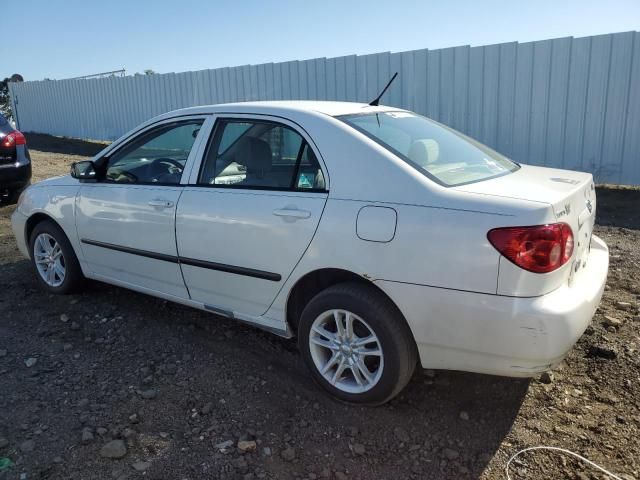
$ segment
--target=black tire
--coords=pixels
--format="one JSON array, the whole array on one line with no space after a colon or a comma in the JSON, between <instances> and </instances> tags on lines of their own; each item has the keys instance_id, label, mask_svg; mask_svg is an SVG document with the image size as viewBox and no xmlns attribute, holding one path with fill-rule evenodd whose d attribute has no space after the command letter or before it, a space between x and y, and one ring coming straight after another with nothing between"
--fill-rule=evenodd
<instances>
[{"instance_id":1,"label":"black tire","mask_svg":"<svg viewBox=\"0 0 640 480\"><path fill-rule=\"evenodd\" d=\"M406 321L399 310L387 297L374 287L364 283L350 282L331 286L317 295L307 304L302 313L298 329L298 343L300 351L316 382L336 398L345 402L368 405L379 405L388 401L398 394L406 385L414 372L417 362L417 347ZM309 338L314 321L325 312L334 309L346 310L360 317L377 336L384 356L384 364L381 375L376 383L367 391L359 393L346 392L337 388L325 379L314 362L309 343Z\"/></svg>"},{"instance_id":2,"label":"black tire","mask_svg":"<svg viewBox=\"0 0 640 480\"><path fill-rule=\"evenodd\" d=\"M30 254L32 266L37 280L41 287L50 293L59 294L69 294L80 290L82 284L85 279L80 266L76 255L67 237L61 228L51 220L43 220L35 226L31 234L29 241ZM64 263L65 273L62 283L58 286L51 286L41 276L36 265L34 251L34 245L37 237L44 233L51 235L60 246Z\"/></svg>"}]
</instances>

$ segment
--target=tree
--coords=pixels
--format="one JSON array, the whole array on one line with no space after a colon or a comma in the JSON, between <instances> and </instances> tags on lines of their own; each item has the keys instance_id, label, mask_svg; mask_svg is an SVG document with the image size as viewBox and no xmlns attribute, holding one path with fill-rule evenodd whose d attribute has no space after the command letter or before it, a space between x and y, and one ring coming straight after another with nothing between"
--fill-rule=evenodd
<instances>
[{"instance_id":1,"label":"tree","mask_svg":"<svg viewBox=\"0 0 640 480\"><path fill-rule=\"evenodd\" d=\"M6 78L0 82L0 114L4 115L8 119L13 118L13 113L11 107L8 85L10 78Z\"/></svg>"},{"instance_id":2,"label":"tree","mask_svg":"<svg viewBox=\"0 0 640 480\"><path fill-rule=\"evenodd\" d=\"M154 70L150 69L145 69L144 72L145 75L152 75L156 73Z\"/></svg>"},{"instance_id":3,"label":"tree","mask_svg":"<svg viewBox=\"0 0 640 480\"><path fill-rule=\"evenodd\" d=\"M9 93L9 82L20 82L24 81L23 77L19 74L14 74L10 77L4 78L0 83L0 113L8 119L13 118L13 114L11 106L11 101Z\"/></svg>"}]
</instances>

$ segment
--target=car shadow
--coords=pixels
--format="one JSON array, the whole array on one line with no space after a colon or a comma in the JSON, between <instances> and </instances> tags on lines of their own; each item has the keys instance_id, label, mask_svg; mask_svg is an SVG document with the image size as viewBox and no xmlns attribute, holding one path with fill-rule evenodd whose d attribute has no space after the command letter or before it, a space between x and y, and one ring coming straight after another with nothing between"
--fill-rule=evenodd
<instances>
[{"instance_id":1,"label":"car shadow","mask_svg":"<svg viewBox=\"0 0 640 480\"><path fill-rule=\"evenodd\" d=\"M266 430L272 438L285 439L277 446L295 445L300 459L292 464L278 456L271 458L257 457L256 464L278 478L301 478L309 471L321 472L317 458L325 460L333 472L347 472L350 478L428 478L479 479L511 429L527 393L530 381L459 372L417 370L407 387L392 401L380 407L362 407L343 404L327 396L312 380L297 351L296 343L218 316L97 282L88 282L83 293L70 296L49 295L38 287L28 261L22 260L0 265L0 277L9 281L14 293L0 292L0 312L11 315L16 345L27 344L32 333L50 341L81 343L107 335L105 343L91 346L77 361L81 371L91 365L103 365L94 371L96 386L87 386L83 395L91 398L114 369L131 378L136 376L137 366L128 359L127 351L143 352L149 364L162 364L175 357L182 369L189 372L189 393L175 380L155 382L163 394L145 406L145 431L181 431L185 405L196 410L212 398L225 438L242 435L240 426ZM178 442L165 452L162 462L180 468L199 462L197 449L187 458ZM119 418L137 408L135 403L114 402L105 406L109 417ZM112 344L103 324L110 329L119 326ZM64 438L65 425L51 428ZM64 324L60 319L61 311L71 319ZM63 354L55 353L52 357L62 360Z\"/></svg>"}]
</instances>

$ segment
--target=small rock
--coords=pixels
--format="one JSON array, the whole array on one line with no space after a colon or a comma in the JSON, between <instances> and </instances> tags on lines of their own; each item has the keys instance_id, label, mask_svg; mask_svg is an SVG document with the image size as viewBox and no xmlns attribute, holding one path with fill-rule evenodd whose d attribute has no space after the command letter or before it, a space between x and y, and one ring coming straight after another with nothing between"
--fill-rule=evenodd
<instances>
[{"instance_id":1,"label":"small rock","mask_svg":"<svg viewBox=\"0 0 640 480\"><path fill-rule=\"evenodd\" d=\"M98 435L103 436L107 434L108 430L106 428L102 427L98 427L96 430L96 433L97 431Z\"/></svg>"},{"instance_id":2,"label":"small rock","mask_svg":"<svg viewBox=\"0 0 640 480\"><path fill-rule=\"evenodd\" d=\"M74 346L70 343L67 343L63 344L63 351L68 351L72 349L73 347Z\"/></svg>"},{"instance_id":3,"label":"small rock","mask_svg":"<svg viewBox=\"0 0 640 480\"><path fill-rule=\"evenodd\" d=\"M444 448L443 453L444 457L451 461L457 459L459 456L459 452L455 450L448 448Z\"/></svg>"},{"instance_id":4,"label":"small rock","mask_svg":"<svg viewBox=\"0 0 640 480\"><path fill-rule=\"evenodd\" d=\"M91 442L95 438L93 434L89 428L84 428L82 431L81 440L83 444L87 444Z\"/></svg>"},{"instance_id":5,"label":"small rock","mask_svg":"<svg viewBox=\"0 0 640 480\"><path fill-rule=\"evenodd\" d=\"M131 415L130 414L129 419L130 423L135 424L139 423L140 421L140 419L137 413L135 413Z\"/></svg>"},{"instance_id":6,"label":"small rock","mask_svg":"<svg viewBox=\"0 0 640 480\"><path fill-rule=\"evenodd\" d=\"M555 377L553 373L554 372L544 372L540 377L540 381L545 384L550 384L554 381Z\"/></svg>"},{"instance_id":7,"label":"small rock","mask_svg":"<svg viewBox=\"0 0 640 480\"><path fill-rule=\"evenodd\" d=\"M35 442L32 440L27 440L23 442L22 442L19 447L20 449L23 453L27 453L32 452L35 448Z\"/></svg>"},{"instance_id":8,"label":"small rock","mask_svg":"<svg viewBox=\"0 0 640 480\"><path fill-rule=\"evenodd\" d=\"M613 326L616 327L622 325L623 322L619 319L611 316L604 316L605 321L604 323L609 326Z\"/></svg>"},{"instance_id":9,"label":"small rock","mask_svg":"<svg viewBox=\"0 0 640 480\"><path fill-rule=\"evenodd\" d=\"M140 461L132 464L132 468L137 471L144 471L148 469L151 465L151 462Z\"/></svg>"},{"instance_id":10,"label":"small rock","mask_svg":"<svg viewBox=\"0 0 640 480\"><path fill-rule=\"evenodd\" d=\"M294 460L296 456L296 453L294 448L289 447L285 449L281 452L281 456L285 461L289 462Z\"/></svg>"},{"instance_id":11,"label":"small rock","mask_svg":"<svg viewBox=\"0 0 640 480\"><path fill-rule=\"evenodd\" d=\"M355 455L361 456L365 454L366 450L366 449L364 445L359 443L355 443L357 444L353 444L352 450Z\"/></svg>"},{"instance_id":12,"label":"small rock","mask_svg":"<svg viewBox=\"0 0 640 480\"><path fill-rule=\"evenodd\" d=\"M459 418L462 420L468 421L470 418L468 412L464 411L461 411L459 415Z\"/></svg>"},{"instance_id":13,"label":"small rock","mask_svg":"<svg viewBox=\"0 0 640 480\"><path fill-rule=\"evenodd\" d=\"M213 403L212 402L208 402L202 407L201 412L203 415L207 415L208 414L212 411L213 407Z\"/></svg>"},{"instance_id":14,"label":"small rock","mask_svg":"<svg viewBox=\"0 0 640 480\"><path fill-rule=\"evenodd\" d=\"M348 478L346 474L340 471L336 471L334 474L336 480L347 480Z\"/></svg>"},{"instance_id":15,"label":"small rock","mask_svg":"<svg viewBox=\"0 0 640 480\"><path fill-rule=\"evenodd\" d=\"M76 331L80 329L80 325L76 322L75 321L71 323L70 328L71 330Z\"/></svg>"},{"instance_id":16,"label":"small rock","mask_svg":"<svg viewBox=\"0 0 640 480\"><path fill-rule=\"evenodd\" d=\"M153 399L157 397L158 393L156 389L148 389L140 392L140 396L144 399Z\"/></svg>"},{"instance_id":17,"label":"small rock","mask_svg":"<svg viewBox=\"0 0 640 480\"><path fill-rule=\"evenodd\" d=\"M7 350L5 349L0 349L0 358L3 357L5 357L7 354Z\"/></svg>"},{"instance_id":18,"label":"small rock","mask_svg":"<svg viewBox=\"0 0 640 480\"><path fill-rule=\"evenodd\" d=\"M244 452L254 451L256 449L257 445L255 441L251 440L240 440L237 445L238 449Z\"/></svg>"},{"instance_id":19,"label":"small rock","mask_svg":"<svg viewBox=\"0 0 640 480\"><path fill-rule=\"evenodd\" d=\"M110 458L115 459L123 458L127 453L127 449L125 444L123 440L112 440L103 446L100 451L100 455L106 458Z\"/></svg>"},{"instance_id":20,"label":"small rock","mask_svg":"<svg viewBox=\"0 0 640 480\"><path fill-rule=\"evenodd\" d=\"M616 307L623 310L627 310L631 309L632 305L631 303L622 301L617 301L616 303Z\"/></svg>"},{"instance_id":21,"label":"small rock","mask_svg":"<svg viewBox=\"0 0 640 480\"><path fill-rule=\"evenodd\" d=\"M57 464L59 464L63 463L63 458L59 456L57 456L53 458L53 462Z\"/></svg>"},{"instance_id":22,"label":"small rock","mask_svg":"<svg viewBox=\"0 0 640 480\"><path fill-rule=\"evenodd\" d=\"M27 359L24 362L27 368L30 368L36 365L38 360L36 359L38 358L31 357Z\"/></svg>"},{"instance_id":23,"label":"small rock","mask_svg":"<svg viewBox=\"0 0 640 480\"><path fill-rule=\"evenodd\" d=\"M233 440L229 440L218 443L213 447L221 451L224 451L233 446L234 443Z\"/></svg>"},{"instance_id":24,"label":"small rock","mask_svg":"<svg viewBox=\"0 0 640 480\"><path fill-rule=\"evenodd\" d=\"M272 449L269 447L264 447L263 450L263 455L266 456L271 456L272 454Z\"/></svg>"},{"instance_id":25,"label":"small rock","mask_svg":"<svg viewBox=\"0 0 640 480\"><path fill-rule=\"evenodd\" d=\"M600 344L598 345L590 345L588 352L588 356L593 357L597 357L607 359L615 359L617 356L617 350L613 346L609 346Z\"/></svg>"},{"instance_id":26,"label":"small rock","mask_svg":"<svg viewBox=\"0 0 640 480\"><path fill-rule=\"evenodd\" d=\"M69 320L69 316L66 314L61 314L60 317L60 321L64 323L68 322Z\"/></svg>"},{"instance_id":27,"label":"small rock","mask_svg":"<svg viewBox=\"0 0 640 480\"><path fill-rule=\"evenodd\" d=\"M0 436L0 449L5 447L9 445L9 441L5 438L1 438Z\"/></svg>"}]
</instances>

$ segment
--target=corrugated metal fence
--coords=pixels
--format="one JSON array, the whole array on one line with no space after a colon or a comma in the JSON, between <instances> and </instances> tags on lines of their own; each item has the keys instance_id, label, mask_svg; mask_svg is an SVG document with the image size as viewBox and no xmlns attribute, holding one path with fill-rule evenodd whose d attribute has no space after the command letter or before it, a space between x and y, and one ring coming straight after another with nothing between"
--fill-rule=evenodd
<instances>
[{"instance_id":1,"label":"corrugated metal fence","mask_svg":"<svg viewBox=\"0 0 640 480\"><path fill-rule=\"evenodd\" d=\"M400 75L381 103L409 109L429 116L478 139L513 159L526 163L591 171L599 182L640 184L640 32L627 32L583 38L564 38L526 43L511 43L474 47L465 46L435 50L422 50L275 63L189 72L81 80L42 81L11 84L11 93L21 130L82 138L114 139L148 118L167 111L188 106L250 100L305 99L368 101L373 99L396 70Z\"/></svg>"}]
</instances>

